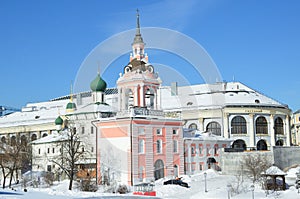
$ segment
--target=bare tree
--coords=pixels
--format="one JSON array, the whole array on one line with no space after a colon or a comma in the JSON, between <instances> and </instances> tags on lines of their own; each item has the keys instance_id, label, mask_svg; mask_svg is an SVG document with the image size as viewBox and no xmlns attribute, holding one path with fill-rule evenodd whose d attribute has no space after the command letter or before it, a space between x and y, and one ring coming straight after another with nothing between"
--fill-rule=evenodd
<instances>
[{"instance_id":1,"label":"bare tree","mask_svg":"<svg viewBox=\"0 0 300 199\"><path fill-rule=\"evenodd\" d=\"M241 165L243 167L243 171L249 176L253 178L253 182L255 182L261 178L261 174L265 171L271 166L272 166L272 162L270 157L268 155L259 153L254 153L246 155L242 160Z\"/></svg>"},{"instance_id":2,"label":"bare tree","mask_svg":"<svg viewBox=\"0 0 300 199\"><path fill-rule=\"evenodd\" d=\"M28 166L30 155L27 150L27 145L25 144L19 144L15 143L11 146L4 143L0 145L0 148L2 153L1 154L0 166L2 171L3 179L3 188L5 188L6 179L9 175L10 176L9 187L11 187L13 177L16 177L17 181L18 179L18 172Z\"/></svg>"},{"instance_id":3,"label":"bare tree","mask_svg":"<svg viewBox=\"0 0 300 199\"><path fill-rule=\"evenodd\" d=\"M9 175L10 175L10 171L11 171L10 169L11 165L10 167L11 162L10 159L8 152L7 154L6 152L1 146L1 148L0 165L3 179L2 186L3 190L5 188L6 180Z\"/></svg>"},{"instance_id":4,"label":"bare tree","mask_svg":"<svg viewBox=\"0 0 300 199\"><path fill-rule=\"evenodd\" d=\"M70 181L69 184L69 190L72 190L73 182L76 172L77 168L76 167L76 163L80 160L84 158L85 153L82 142L81 142L79 137L76 133L76 128L72 127L68 128L61 133L65 135L65 139L63 140L58 144L57 145L61 147L61 152L60 156L56 158L51 160L54 163L60 167L65 173L68 177Z\"/></svg>"}]
</instances>

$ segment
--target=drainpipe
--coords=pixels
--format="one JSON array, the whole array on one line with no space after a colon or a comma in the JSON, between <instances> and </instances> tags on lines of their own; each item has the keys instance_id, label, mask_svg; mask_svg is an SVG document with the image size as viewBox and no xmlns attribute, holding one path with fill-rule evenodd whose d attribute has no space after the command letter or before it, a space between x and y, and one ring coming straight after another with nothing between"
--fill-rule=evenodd
<instances>
[{"instance_id":1,"label":"drainpipe","mask_svg":"<svg viewBox=\"0 0 300 199\"><path fill-rule=\"evenodd\" d=\"M98 185L98 134L97 136L98 132L98 129L96 125L93 123L99 121L97 120L93 120L95 121L91 121L92 126L96 127L95 128L96 143L96 185Z\"/></svg>"}]
</instances>

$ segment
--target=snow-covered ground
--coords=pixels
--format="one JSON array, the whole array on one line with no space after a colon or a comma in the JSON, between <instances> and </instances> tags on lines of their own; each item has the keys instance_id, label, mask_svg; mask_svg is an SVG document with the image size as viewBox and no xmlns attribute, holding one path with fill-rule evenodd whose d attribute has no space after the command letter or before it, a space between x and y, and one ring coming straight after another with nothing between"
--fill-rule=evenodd
<instances>
[{"instance_id":1,"label":"snow-covered ground","mask_svg":"<svg viewBox=\"0 0 300 199\"><path fill-rule=\"evenodd\" d=\"M237 180L236 176L221 175L213 170L207 170L206 184L207 186L207 192L205 192L205 180L204 173L205 172L190 176L182 176L182 180L186 182L191 186L187 188L176 185L163 185L163 178L155 182L155 188L157 193L157 197L161 198L196 199L224 199L228 198L228 192L227 185L230 184L235 187ZM16 187L17 191L12 191L8 189L0 190L0 198L17 199L21 198L28 199L54 199L89 198L111 198L117 196L127 198L133 195L131 193L127 195L111 194L96 192L83 192L75 190L71 191L67 191L68 181L64 181L55 185L50 188L28 188L28 192L21 191L21 187ZM291 186L287 191L270 192L267 196L265 191L261 189L259 184L255 184L255 188L253 193L255 199L262 198L271 198L294 199L300 199L300 195L294 186ZM241 193L235 194L230 193L229 197L233 199L247 199L252 198L252 191L249 189L252 184L250 180L244 179L241 189ZM295 181L297 169L291 169L287 174L287 180L290 185L293 185ZM3 194L3 192L15 193L20 195Z\"/></svg>"}]
</instances>

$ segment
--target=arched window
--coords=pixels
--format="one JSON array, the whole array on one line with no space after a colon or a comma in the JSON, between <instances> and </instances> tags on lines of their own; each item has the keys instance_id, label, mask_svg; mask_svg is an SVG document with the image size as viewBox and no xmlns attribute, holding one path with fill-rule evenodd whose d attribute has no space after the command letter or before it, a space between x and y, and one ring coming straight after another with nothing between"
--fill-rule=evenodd
<instances>
[{"instance_id":1,"label":"arched window","mask_svg":"<svg viewBox=\"0 0 300 199\"><path fill-rule=\"evenodd\" d=\"M145 102L147 107L151 109L155 108L154 107L154 98L155 100L154 90L152 88L148 88L146 91L145 96Z\"/></svg>"},{"instance_id":2,"label":"arched window","mask_svg":"<svg viewBox=\"0 0 300 199\"><path fill-rule=\"evenodd\" d=\"M193 130L197 130L197 125L194 123L193 123L189 125L188 129Z\"/></svg>"},{"instance_id":3,"label":"arched window","mask_svg":"<svg viewBox=\"0 0 300 199\"><path fill-rule=\"evenodd\" d=\"M156 143L156 152L158 153L162 153L162 140L157 140Z\"/></svg>"},{"instance_id":4,"label":"arched window","mask_svg":"<svg viewBox=\"0 0 300 199\"><path fill-rule=\"evenodd\" d=\"M21 145L23 146L27 146L27 137L24 135L22 135L21 138Z\"/></svg>"},{"instance_id":5,"label":"arched window","mask_svg":"<svg viewBox=\"0 0 300 199\"><path fill-rule=\"evenodd\" d=\"M257 150L267 150L267 144L265 140L259 140L257 144Z\"/></svg>"},{"instance_id":6,"label":"arched window","mask_svg":"<svg viewBox=\"0 0 300 199\"><path fill-rule=\"evenodd\" d=\"M140 141L139 139L138 152L139 153L144 153L144 141L142 138Z\"/></svg>"},{"instance_id":7,"label":"arched window","mask_svg":"<svg viewBox=\"0 0 300 199\"><path fill-rule=\"evenodd\" d=\"M13 136L11 138L11 146L15 146L16 144L16 138L17 137Z\"/></svg>"},{"instance_id":8,"label":"arched window","mask_svg":"<svg viewBox=\"0 0 300 199\"><path fill-rule=\"evenodd\" d=\"M49 134L45 133L41 136L44 137L49 136L47 135Z\"/></svg>"},{"instance_id":9,"label":"arched window","mask_svg":"<svg viewBox=\"0 0 300 199\"><path fill-rule=\"evenodd\" d=\"M37 139L37 135L36 134L32 134L31 139L31 141L33 141Z\"/></svg>"},{"instance_id":10,"label":"arched window","mask_svg":"<svg viewBox=\"0 0 300 199\"><path fill-rule=\"evenodd\" d=\"M268 134L268 124L266 118L262 116L261 116L257 118L256 121L256 134Z\"/></svg>"},{"instance_id":11,"label":"arched window","mask_svg":"<svg viewBox=\"0 0 300 199\"><path fill-rule=\"evenodd\" d=\"M275 134L279 134L283 135L284 134L283 125L283 121L279 116L277 119L276 117L274 124L274 128Z\"/></svg>"},{"instance_id":12,"label":"arched window","mask_svg":"<svg viewBox=\"0 0 300 199\"><path fill-rule=\"evenodd\" d=\"M125 99L126 97L125 102L125 108L127 109L133 106L134 106L134 98L133 93L131 89L127 89L125 95Z\"/></svg>"},{"instance_id":13,"label":"arched window","mask_svg":"<svg viewBox=\"0 0 300 199\"><path fill-rule=\"evenodd\" d=\"M245 118L241 116L236 116L232 119L231 124L231 134L247 134L247 127Z\"/></svg>"},{"instance_id":14,"label":"arched window","mask_svg":"<svg viewBox=\"0 0 300 199\"><path fill-rule=\"evenodd\" d=\"M244 140L238 139L239 140L235 140L232 145L232 148L239 149L241 149L246 150L247 148L247 147Z\"/></svg>"},{"instance_id":15,"label":"arched window","mask_svg":"<svg viewBox=\"0 0 300 199\"><path fill-rule=\"evenodd\" d=\"M207 132L211 132L212 133L215 135L221 136L221 127L219 123L217 122L211 122L207 125L206 130Z\"/></svg>"},{"instance_id":16,"label":"arched window","mask_svg":"<svg viewBox=\"0 0 300 199\"><path fill-rule=\"evenodd\" d=\"M1 139L2 144L3 143L6 143L6 138L3 136Z\"/></svg>"}]
</instances>

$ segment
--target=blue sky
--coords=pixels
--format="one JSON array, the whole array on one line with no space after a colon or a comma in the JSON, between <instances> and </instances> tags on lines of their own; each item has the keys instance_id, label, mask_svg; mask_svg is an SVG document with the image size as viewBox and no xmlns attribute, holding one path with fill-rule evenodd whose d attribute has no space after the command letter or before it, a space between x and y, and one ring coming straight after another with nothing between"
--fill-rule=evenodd
<instances>
[{"instance_id":1,"label":"blue sky","mask_svg":"<svg viewBox=\"0 0 300 199\"><path fill-rule=\"evenodd\" d=\"M69 94L71 83L75 78L81 64L89 53L100 43L115 34L135 28L135 12L138 7L140 11L142 27L158 27L167 28L178 31L194 39L205 48L216 64L222 76L224 81L239 81L283 103L288 104L293 111L300 109L299 74L300 58L299 54L300 40L300 27L299 23L300 15L300 2L295 0L284 1L268 0L261 1L217 0L150 0L146 1L134 0L127 1L121 0L100 1L96 0L58 0L40 1L0 0L0 65L1 69L0 100L0 105L12 106L20 108L29 102L38 102ZM172 55L162 52L149 50L148 54L151 61L177 67L183 67L185 62ZM109 87L114 87L119 73L128 62L128 56L123 55L112 64L112 73L104 73L103 77L108 83ZM201 79L197 78L187 72L186 77L190 78L192 83L203 83ZM147 44L147 38L144 39Z\"/></svg>"}]
</instances>

